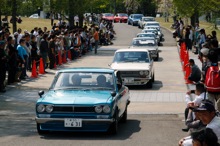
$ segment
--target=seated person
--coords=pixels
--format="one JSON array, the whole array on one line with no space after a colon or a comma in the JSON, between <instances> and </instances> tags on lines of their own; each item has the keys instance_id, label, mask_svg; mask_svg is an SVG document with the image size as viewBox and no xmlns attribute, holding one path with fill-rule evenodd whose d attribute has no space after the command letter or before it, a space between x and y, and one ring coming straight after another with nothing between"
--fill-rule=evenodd
<instances>
[{"instance_id":1,"label":"seated person","mask_svg":"<svg viewBox=\"0 0 220 146\"><path fill-rule=\"evenodd\" d=\"M78 74L74 74L71 79L72 79L72 84L75 86L80 86L81 84L81 78Z\"/></svg>"},{"instance_id":2,"label":"seated person","mask_svg":"<svg viewBox=\"0 0 220 146\"><path fill-rule=\"evenodd\" d=\"M97 83L99 87L106 87L106 77L103 75L99 75L97 78Z\"/></svg>"}]
</instances>

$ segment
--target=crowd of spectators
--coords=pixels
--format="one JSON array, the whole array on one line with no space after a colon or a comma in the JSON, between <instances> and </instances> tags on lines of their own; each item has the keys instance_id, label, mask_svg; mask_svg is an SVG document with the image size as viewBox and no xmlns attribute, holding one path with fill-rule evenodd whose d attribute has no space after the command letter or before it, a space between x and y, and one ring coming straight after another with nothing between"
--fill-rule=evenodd
<instances>
[{"instance_id":1,"label":"crowd of spectators","mask_svg":"<svg viewBox=\"0 0 220 146\"><path fill-rule=\"evenodd\" d=\"M189 59L189 64L191 68L191 73L188 80L192 81L196 88L195 90L191 90L186 93L186 101L185 118L185 122L186 128L181 129L187 133L189 130L190 136L182 138L179 142L179 146L219 146L220 140L220 119L219 115L220 107L220 91L220 87L213 87L216 89L212 91L208 90L207 81L214 77L207 75L209 68L214 67L218 70L215 71L217 72L215 80L212 79L213 82L220 81L220 50L219 43L217 37L216 31L212 31L212 33L207 35L204 29L199 27L197 23L194 29L192 26L185 26L181 19L176 22L176 30L174 35L178 36L179 40L179 44L185 43L188 51L192 51L194 54L198 55L198 61L200 61L203 66L198 67L193 59Z\"/></svg>"},{"instance_id":2,"label":"crowd of spectators","mask_svg":"<svg viewBox=\"0 0 220 146\"><path fill-rule=\"evenodd\" d=\"M74 27L70 28L68 24L60 18L57 23L54 24L50 30L46 27L42 28L38 27L32 28L34 29L30 31L24 30L23 32L21 28L12 34L9 30L8 25L2 26L0 30L0 92L5 92L6 73L8 75L7 80L7 84L13 84L22 80L29 78L26 72L32 70L33 61L36 61L37 68L39 65L39 61L42 57L45 71L47 74L47 68L53 69L55 65L59 65L58 53L68 61L74 60L89 52L94 50L94 53L97 54L98 45L111 45L115 34L112 22L110 22L103 20L98 24L84 25L83 27L79 27L77 23ZM69 57L69 51L71 57Z\"/></svg>"}]
</instances>

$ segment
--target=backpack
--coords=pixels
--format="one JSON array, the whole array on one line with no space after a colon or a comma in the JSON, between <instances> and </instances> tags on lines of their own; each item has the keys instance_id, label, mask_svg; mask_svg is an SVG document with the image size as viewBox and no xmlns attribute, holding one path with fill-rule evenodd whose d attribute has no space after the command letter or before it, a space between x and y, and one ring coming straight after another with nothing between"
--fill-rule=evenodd
<instances>
[{"instance_id":1,"label":"backpack","mask_svg":"<svg viewBox=\"0 0 220 146\"><path fill-rule=\"evenodd\" d=\"M214 92L220 92L220 71L218 66L210 66L207 70L206 74L205 83L205 84L207 91Z\"/></svg>"}]
</instances>

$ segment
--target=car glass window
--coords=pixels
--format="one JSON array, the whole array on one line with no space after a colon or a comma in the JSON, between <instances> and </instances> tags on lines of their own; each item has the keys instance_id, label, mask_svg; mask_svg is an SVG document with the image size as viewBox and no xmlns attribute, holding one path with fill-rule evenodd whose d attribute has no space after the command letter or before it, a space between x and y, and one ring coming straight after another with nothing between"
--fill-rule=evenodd
<instances>
[{"instance_id":1,"label":"car glass window","mask_svg":"<svg viewBox=\"0 0 220 146\"><path fill-rule=\"evenodd\" d=\"M157 46L156 45L155 41L151 40L143 40L145 41L141 40L134 40L132 44L134 45L132 46L145 46L148 47L146 46L151 47Z\"/></svg>"},{"instance_id":2,"label":"car glass window","mask_svg":"<svg viewBox=\"0 0 220 146\"><path fill-rule=\"evenodd\" d=\"M67 72L63 73L60 73L57 77L57 79L53 86L54 89L94 89L98 87L107 88L105 89L113 90L114 88L113 76L112 73L108 73L84 72Z\"/></svg>"},{"instance_id":3,"label":"car glass window","mask_svg":"<svg viewBox=\"0 0 220 146\"><path fill-rule=\"evenodd\" d=\"M114 59L114 62L120 63L133 62L149 62L149 57L147 53L148 52L136 52L132 51L130 52L117 52Z\"/></svg>"}]
</instances>

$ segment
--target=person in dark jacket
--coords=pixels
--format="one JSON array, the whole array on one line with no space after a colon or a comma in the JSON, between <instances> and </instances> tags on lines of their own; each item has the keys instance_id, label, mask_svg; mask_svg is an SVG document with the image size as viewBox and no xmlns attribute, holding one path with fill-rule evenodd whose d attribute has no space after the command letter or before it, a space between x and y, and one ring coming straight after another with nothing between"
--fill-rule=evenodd
<instances>
[{"instance_id":1,"label":"person in dark jacket","mask_svg":"<svg viewBox=\"0 0 220 146\"><path fill-rule=\"evenodd\" d=\"M7 56L4 50L5 42L2 38L2 34L0 34L0 92L6 92L4 82L5 82L6 74Z\"/></svg>"},{"instance_id":2,"label":"person in dark jacket","mask_svg":"<svg viewBox=\"0 0 220 146\"><path fill-rule=\"evenodd\" d=\"M40 47L40 51L41 57L43 58L44 68L45 71L47 60L49 48L48 39L48 35L46 32L43 36L42 40L41 38ZM47 73L46 70L45 73Z\"/></svg>"},{"instance_id":3,"label":"person in dark jacket","mask_svg":"<svg viewBox=\"0 0 220 146\"><path fill-rule=\"evenodd\" d=\"M196 83L200 81L201 79L201 71L197 65L195 63L193 59L190 59L189 62L190 65L192 70L190 76L189 75L188 80L192 81Z\"/></svg>"},{"instance_id":4,"label":"person in dark jacket","mask_svg":"<svg viewBox=\"0 0 220 146\"><path fill-rule=\"evenodd\" d=\"M56 53L55 55L55 35L51 35L50 37L49 48L49 52L48 53L50 61L50 65L49 68L52 69L54 68L55 60L56 55L55 57Z\"/></svg>"},{"instance_id":5,"label":"person in dark jacket","mask_svg":"<svg viewBox=\"0 0 220 146\"><path fill-rule=\"evenodd\" d=\"M12 37L10 35L7 40L9 52L8 53L9 58L8 65L8 84L10 84L14 83L15 79L16 72L17 62L17 51L15 47L14 46L14 41Z\"/></svg>"}]
</instances>

